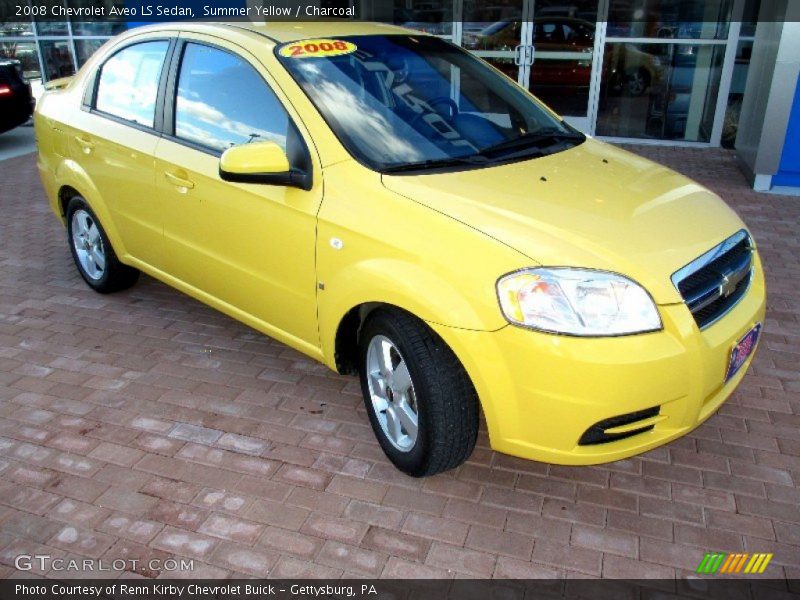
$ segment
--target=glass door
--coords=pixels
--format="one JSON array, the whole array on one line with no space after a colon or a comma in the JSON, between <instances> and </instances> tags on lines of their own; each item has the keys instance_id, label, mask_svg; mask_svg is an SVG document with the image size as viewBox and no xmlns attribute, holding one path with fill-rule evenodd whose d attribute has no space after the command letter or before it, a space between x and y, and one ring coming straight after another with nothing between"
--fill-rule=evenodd
<instances>
[{"instance_id":1,"label":"glass door","mask_svg":"<svg viewBox=\"0 0 800 600\"><path fill-rule=\"evenodd\" d=\"M598 0L535 0L529 31L531 48L523 66L522 82L534 94L578 129L588 132L590 128L589 110L591 94L593 65L598 8Z\"/></svg>"},{"instance_id":2,"label":"glass door","mask_svg":"<svg viewBox=\"0 0 800 600\"><path fill-rule=\"evenodd\" d=\"M461 15L461 45L488 62L522 85L525 85L525 49L529 47L531 23L529 17L533 0L504 0L488 3L483 0L463 0Z\"/></svg>"},{"instance_id":3,"label":"glass door","mask_svg":"<svg viewBox=\"0 0 800 600\"><path fill-rule=\"evenodd\" d=\"M528 89L572 124L585 131L589 130L589 103L595 40L598 0L510 0L489 3L479 0L463 0L461 20L463 46L489 62Z\"/></svg>"}]
</instances>

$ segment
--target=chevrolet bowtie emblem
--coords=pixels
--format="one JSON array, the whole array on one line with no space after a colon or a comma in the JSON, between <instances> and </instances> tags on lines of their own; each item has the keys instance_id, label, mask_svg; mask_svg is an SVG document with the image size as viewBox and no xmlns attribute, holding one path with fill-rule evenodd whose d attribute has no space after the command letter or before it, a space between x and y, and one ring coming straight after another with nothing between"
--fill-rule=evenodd
<instances>
[{"instance_id":1,"label":"chevrolet bowtie emblem","mask_svg":"<svg viewBox=\"0 0 800 600\"><path fill-rule=\"evenodd\" d=\"M736 290L737 282L730 279L728 275L722 274L722 282L720 283L719 290L721 296L726 298L732 294Z\"/></svg>"}]
</instances>

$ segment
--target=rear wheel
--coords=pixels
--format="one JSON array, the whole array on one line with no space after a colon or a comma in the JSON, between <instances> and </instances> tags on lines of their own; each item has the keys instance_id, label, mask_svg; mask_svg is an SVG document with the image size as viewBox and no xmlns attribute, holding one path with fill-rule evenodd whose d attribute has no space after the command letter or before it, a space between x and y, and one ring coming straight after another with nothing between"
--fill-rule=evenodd
<instances>
[{"instance_id":1,"label":"rear wheel","mask_svg":"<svg viewBox=\"0 0 800 600\"><path fill-rule=\"evenodd\" d=\"M72 255L79 272L87 284L99 293L111 293L125 289L133 285L138 279L139 271L120 262L105 232L96 216L83 198L76 196L69 201L66 213L68 238Z\"/></svg>"},{"instance_id":2,"label":"rear wheel","mask_svg":"<svg viewBox=\"0 0 800 600\"><path fill-rule=\"evenodd\" d=\"M367 318L359 337L361 385L371 424L383 451L399 470L413 476L428 476L456 467L466 460L474 449L478 427L478 399L467 373L450 348L423 322L409 314L398 310L378 309Z\"/></svg>"}]
</instances>

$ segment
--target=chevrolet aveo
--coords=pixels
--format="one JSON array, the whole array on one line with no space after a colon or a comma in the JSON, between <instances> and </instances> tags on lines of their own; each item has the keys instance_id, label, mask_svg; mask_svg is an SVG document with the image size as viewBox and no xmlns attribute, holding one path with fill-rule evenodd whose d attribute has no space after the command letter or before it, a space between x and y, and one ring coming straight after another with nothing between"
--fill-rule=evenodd
<instances>
[{"instance_id":1,"label":"chevrolet aveo","mask_svg":"<svg viewBox=\"0 0 800 600\"><path fill-rule=\"evenodd\" d=\"M127 288L146 273L345 374L359 374L369 420L384 452L399 469L417 477L456 467L470 456L477 436L481 406L492 449L521 457L571 465L601 463L640 453L687 433L715 412L740 382L753 355L765 313L764 275L754 242L742 221L715 194L675 172L577 132L518 85L473 55L437 38L389 26L352 23L326 24L181 24L144 27L110 40L72 79L53 81L37 107L38 166L52 208L66 226L68 243L79 272L88 285L102 294Z\"/></svg>"}]
</instances>

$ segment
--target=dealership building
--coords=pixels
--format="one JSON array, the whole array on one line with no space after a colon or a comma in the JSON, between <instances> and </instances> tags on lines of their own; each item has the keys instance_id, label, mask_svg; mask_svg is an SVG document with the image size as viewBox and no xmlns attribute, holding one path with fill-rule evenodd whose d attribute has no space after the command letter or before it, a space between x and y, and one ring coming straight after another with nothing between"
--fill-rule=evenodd
<instances>
[{"instance_id":1,"label":"dealership building","mask_svg":"<svg viewBox=\"0 0 800 600\"><path fill-rule=\"evenodd\" d=\"M735 148L739 163L757 191L800 191L800 3L795 0L316 0L320 8L353 7L358 18L391 22L440 36L484 58L537 95L583 132L613 141ZM0 22L0 57L17 58L30 81L45 81L73 74L104 41L138 23L63 20L42 22ZM225 6L263 5L262 0L230 0ZM181 4L203 6L201 0L187 0ZM96 4L110 6L112 0L97 0Z\"/></svg>"}]
</instances>

